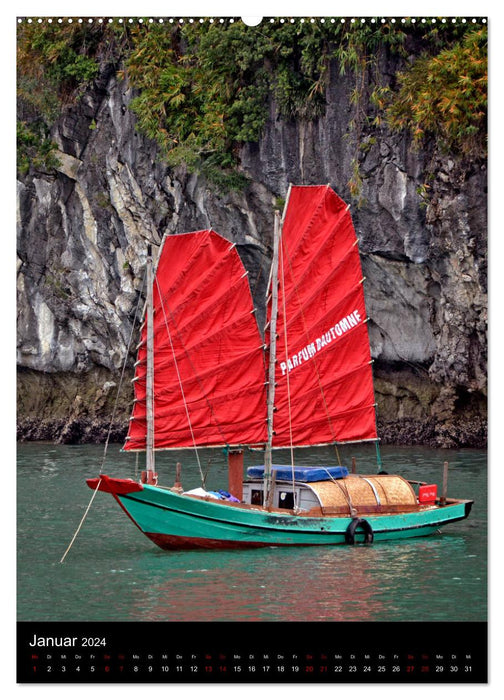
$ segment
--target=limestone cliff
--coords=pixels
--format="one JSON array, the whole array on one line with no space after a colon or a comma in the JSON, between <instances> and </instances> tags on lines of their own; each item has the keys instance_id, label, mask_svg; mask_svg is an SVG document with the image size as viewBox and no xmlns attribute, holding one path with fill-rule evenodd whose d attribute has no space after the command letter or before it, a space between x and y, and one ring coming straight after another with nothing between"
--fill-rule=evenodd
<instances>
[{"instance_id":1,"label":"limestone cliff","mask_svg":"<svg viewBox=\"0 0 504 700\"><path fill-rule=\"evenodd\" d=\"M486 436L486 170L482 160L470 161L457 154L442 157L432 146L415 152L407 135L392 134L384 127L349 130L349 118L353 111L350 80L331 65L327 84L325 113L310 121L280 119L273 98L261 140L241 147L240 163L250 183L242 192L218 193L200 175L187 173L182 165L172 170L160 159L156 146L138 133L130 108L133 90L107 65L78 103L66 109L51 133L59 148L57 172L32 172L18 181L18 419L20 439L95 440L102 438L112 415L119 378L131 338L136 339L133 323L137 309L142 305L142 280L147 242L158 245L164 234L211 227L236 242L250 275L252 289L260 306L268 270L275 201L285 196L289 184L330 184L350 205L361 248L376 385L379 425L384 439L392 442L483 446ZM113 423L113 438L121 439L127 420L134 352L128 359L124 387ZM362 182L359 205L351 196L348 185L357 151ZM429 176L430 198L422 197L422 187Z\"/></svg>"}]
</instances>

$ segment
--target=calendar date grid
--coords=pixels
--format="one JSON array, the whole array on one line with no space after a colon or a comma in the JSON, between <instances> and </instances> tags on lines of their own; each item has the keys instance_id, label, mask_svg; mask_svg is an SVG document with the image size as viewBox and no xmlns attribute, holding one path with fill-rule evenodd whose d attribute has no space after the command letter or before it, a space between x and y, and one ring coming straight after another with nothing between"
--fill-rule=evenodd
<instances>
[{"instance_id":1,"label":"calendar date grid","mask_svg":"<svg viewBox=\"0 0 504 700\"><path fill-rule=\"evenodd\" d=\"M281 676L317 677L324 676L397 674L469 676L473 673L473 659L471 653L432 652L426 653L384 652L345 652L331 651L326 652L264 651L181 652L173 651L140 652L130 651L110 653L98 650L91 652L39 652L31 654L30 665L31 674L48 676L79 675L113 676L124 675L185 677L248 676L260 677Z\"/></svg>"}]
</instances>

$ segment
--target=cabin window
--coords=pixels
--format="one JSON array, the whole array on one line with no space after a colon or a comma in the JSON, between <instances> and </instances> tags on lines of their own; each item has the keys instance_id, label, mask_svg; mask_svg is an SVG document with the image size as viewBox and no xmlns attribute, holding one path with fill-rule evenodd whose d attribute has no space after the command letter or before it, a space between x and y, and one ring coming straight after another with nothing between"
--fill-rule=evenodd
<instances>
[{"instance_id":1,"label":"cabin window","mask_svg":"<svg viewBox=\"0 0 504 700\"><path fill-rule=\"evenodd\" d=\"M263 505L263 490L252 490L251 493L251 504L256 505Z\"/></svg>"},{"instance_id":2,"label":"cabin window","mask_svg":"<svg viewBox=\"0 0 504 700\"><path fill-rule=\"evenodd\" d=\"M292 492L281 491L279 494L279 498L278 505L279 508L292 509L294 508L294 496Z\"/></svg>"}]
</instances>

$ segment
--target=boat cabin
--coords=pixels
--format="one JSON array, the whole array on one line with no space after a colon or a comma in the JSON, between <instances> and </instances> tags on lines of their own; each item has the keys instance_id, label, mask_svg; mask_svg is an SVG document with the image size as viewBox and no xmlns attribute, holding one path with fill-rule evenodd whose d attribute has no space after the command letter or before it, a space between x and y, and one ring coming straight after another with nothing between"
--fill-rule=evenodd
<instances>
[{"instance_id":1,"label":"boat cabin","mask_svg":"<svg viewBox=\"0 0 504 700\"><path fill-rule=\"evenodd\" d=\"M395 475L367 475L349 474L345 467L297 467L293 469L288 466L273 466L272 471L274 487L271 508L291 510L295 507L301 512L319 510L324 514L340 514L351 513L356 510L360 513L409 510L418 508L418 499L410 483L402 477ZM263 506L264 491L263 487L264 467L248 467L247 478L243 483L242 503Z\"/></svg>"},{"instance_id":2,"label":"boat cabin","mask_svg":"<svg viewBox=\"0 0 504 700\"><path fill-rule=\"evenodd\" d=\"M274 488L271 506L275 508L290 510L297 506L298 510L305 511L321 506L317 493L311 488L312 483L342 478L349 475L346 467L295 467L294 471L290 466L272 465L272 472L274 479ZM248 467L247 474L247 479L243 484L243 491L242 502L249 504L262 506L264 494L263 484L264 470L263 466Z\"/></svg>"}]
</instances>

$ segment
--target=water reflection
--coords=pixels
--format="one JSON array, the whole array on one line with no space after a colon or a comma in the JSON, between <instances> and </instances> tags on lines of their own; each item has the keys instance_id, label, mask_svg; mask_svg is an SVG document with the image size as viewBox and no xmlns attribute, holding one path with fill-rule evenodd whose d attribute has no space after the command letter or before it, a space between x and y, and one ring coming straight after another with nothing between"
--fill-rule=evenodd
<instances>
[{"instance_id":1,"label":"water reflection","mask_svg":"<svg viewBox=\"0 0 504 700\"><path fill-rule=\"evenodd\" d=\"M453 558L460 562L468 556L465 538L440 536L403 544L382 543L371 547L303 548L292 550L270 548L262 551L218 553L204 552L191 554L191 568L187 568L187 554L150 556L139 562L143 569L142 575L149 578L150 584L145 594L132 600L131 619L186 621L272 620L299 621L405 620L444 619L447 613L453 614L453 586L456 579L471 585L460 566L451 567L446 563ZM478 586L479 578L472 575L472 586Z\"/></svg>"},{"instance_id":2,"label":"water reflection","mask_svg":"<svg viewBox=\"0 0 504 700\"><path fill-rule=\"evenodd\" d=\"M157 557L154 572L151 559L144 561L152 581L147 600L138 599L135 603L135 617L152 620L203 620L207 621L228 620L307 620L346 619L347 611L357 601L362 613L361 619L373 619L377 615L382 604L379 600L373 600L373 581L368 562L364 556L345 557L344 569L334 550L303 548L297 551L269 548L262 551L218 554L210 552L197 553L189 570L184 565L177 567L165 557Z\"/></svg>"}]
</instances>

